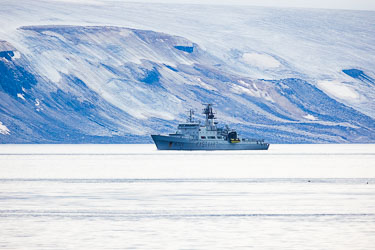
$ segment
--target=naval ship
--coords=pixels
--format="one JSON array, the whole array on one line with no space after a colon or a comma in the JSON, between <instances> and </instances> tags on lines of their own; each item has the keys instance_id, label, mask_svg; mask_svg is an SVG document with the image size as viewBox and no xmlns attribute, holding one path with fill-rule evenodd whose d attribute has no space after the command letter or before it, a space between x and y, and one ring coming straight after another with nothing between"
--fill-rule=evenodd
<instances>
[{"instance_id":1,"label":"naval ship","mask_svg":"<svg viewBox=\"0 0 375 250\"><path fill-rule=\"evenodd\" d=\"M205 123L203 124L193 119L194 110L189 110L189 116L186 122L178 125L176 133L165 135L151 135L152 138L158 150L267 150L269 147L269 143L265 143L263 139L247 139L240 137L238 133L234 130L229 129L227 125L223 128L217 127L218 122L215 121L216 118L212 108L213 104L204 104L207 106L203 109L203 113L205 116Z\"/></svg>"}]
</instances>

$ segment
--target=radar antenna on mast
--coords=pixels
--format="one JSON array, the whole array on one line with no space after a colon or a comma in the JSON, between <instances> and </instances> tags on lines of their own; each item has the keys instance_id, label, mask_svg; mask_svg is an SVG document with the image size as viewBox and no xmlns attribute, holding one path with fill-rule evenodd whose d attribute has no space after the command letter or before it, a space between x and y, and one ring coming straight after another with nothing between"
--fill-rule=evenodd
<instances>
[{"instance_id":1,"label":"radar antenna on mast","mask_svg":"<svg viewBox=\"0 0 375 250\"><path fill-rule=\"evenodd\" d=\"M214 119L216 119L212 108L213 104L203 104L206 106L203 110L203 115L204 113L206 117L205 126L209 128L209 130L216 130L216 128L215 124Z\"/></svg>"},{"instance_id":2,"label":"radar antenna on mast","mask_svg":"<svg viewBox=\"0 0 375 250\"><path fill-rule=\"evenodd\" d=\"M212 109L213 104L202 104L206 106L203 110L203 114L207 115L206 116L206 120L211 119L216 119L214 115L215 114Z\"/></svg>"},{"instance_id":3,"label":"radar antenna on mast","mask_svg":"<svg viewBox=\"0 0 375 250\"><path fill-rule=\"evenodd\" d=\"M187 112L189 112L189 116L188 117L187 122L194 123L194 118L193 117L195 113L193 109L191 109Z\"/></svg>"}]
</instances>

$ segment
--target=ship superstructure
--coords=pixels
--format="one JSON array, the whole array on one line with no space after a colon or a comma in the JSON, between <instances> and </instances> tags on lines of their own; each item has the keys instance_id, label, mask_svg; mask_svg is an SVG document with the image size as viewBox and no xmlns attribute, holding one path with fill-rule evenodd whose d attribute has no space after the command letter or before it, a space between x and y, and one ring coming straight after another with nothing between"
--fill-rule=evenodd
<instances>
[{"instance_id":1,"label":"ship superstructure","mask_svg":"<svg viewBox=\"0 0 375 250\"><path fill-rule=\"evenodd\" d=\"M268 150L269 144L259 139L247 139L240 137L235 130L230 130L228 126L221 128L217 127L218 122L215 122L216 118L212 108L213 104L205 104L205 108L203 109L203 113L205 116L205 122L202 124L193 118L194 113L193 109L189 111L189 116L186 122L178 125L176 133L165 135L152 135L152 139L153 139L158 150L163 150Z\"/></svg>"}]
</instances>

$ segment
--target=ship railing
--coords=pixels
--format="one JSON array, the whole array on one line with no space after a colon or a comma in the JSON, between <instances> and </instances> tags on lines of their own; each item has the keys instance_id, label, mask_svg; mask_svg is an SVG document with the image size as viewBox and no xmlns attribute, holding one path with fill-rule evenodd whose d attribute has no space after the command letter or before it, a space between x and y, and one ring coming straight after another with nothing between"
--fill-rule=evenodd
<instances>
[{"instance_id":1,"label":"ship railing","mask_svg":"<svg viewBox=\"0 0 375 250\"><path fill-rule=\"evenodd\" d=\"M264 139L260 139L248 138L243 138L242 141L247 142L256 142L258 144L263 144L264 143Z\"/></svg>"},{"instance_id":2,"label":"ship railing","mask_svg":"<svg viewBox=\"0 0 375 250\"><path fill-rule=\"evenodd\" d=\"M169 136L181 137L185 135L184 134L176 133L172 134L169 134Z\"/></svg>"}]
</instances>

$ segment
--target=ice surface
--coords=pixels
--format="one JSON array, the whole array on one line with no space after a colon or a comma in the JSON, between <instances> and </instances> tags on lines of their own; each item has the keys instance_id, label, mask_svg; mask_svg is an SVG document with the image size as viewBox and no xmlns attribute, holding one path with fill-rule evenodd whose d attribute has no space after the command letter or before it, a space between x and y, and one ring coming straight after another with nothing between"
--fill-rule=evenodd
<instances>
[{"instance_id":1,"label":"ice surface","mask_svg":"<svg viewBox=\"0 0 375 250\"><path fill-rule=\"evenodd\" d=\"M375 144L335 145L326 144L310 145L291 145L271 144L269 151L197 151L158 151L152 143L144 145L8 145L0 145L1 153L2 178L100 178L145 178L149 179L168 178L284 178L375 178L374 162L375 158Z\"/></svg>"},{"instance_id":2,"label":"ice surface","mask_svg":"<svg viewBox=\"0 0 375 250\"><path fill-rule=\"evenodd\" d=\"M375 232L375 145L275 145L267 151L227 151L221 152L157 151L154 145L0 145L0 231L2 248L17 249L178 249L299 249L355 249L372 250Z\"/></svg>"}]
</instances>

